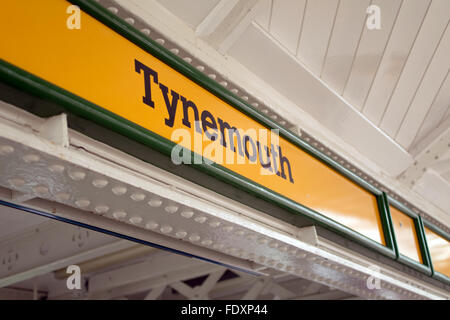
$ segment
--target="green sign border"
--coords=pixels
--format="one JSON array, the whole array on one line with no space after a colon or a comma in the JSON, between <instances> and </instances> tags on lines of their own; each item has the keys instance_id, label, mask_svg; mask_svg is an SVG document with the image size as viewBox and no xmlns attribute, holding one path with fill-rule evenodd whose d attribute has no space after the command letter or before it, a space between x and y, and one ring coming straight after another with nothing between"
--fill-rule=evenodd
<instances>
[{"instance_id":1,"label":"green sign border","mask_svg":"<svg viewBox=\"0 0 450 320\"><path fill-rule=\"evenodd\" d=\"M426 237L424 229L426 227L438 234L450 242L450 234L441 229L428 221L425 219L421 219L423 234L424 238L424 242L427 254L430 260L430 265L432 273L432 277L445 283L450 286L450 277L447 276L439 272L434 269L432 261L431 256Z\"/></svg>"},{"instance_id":2,"label":"green sign border","mask_svg":"<svg viewBox=\"0 0 450 320\"><path fill-rule=\"evenodd\" d=\"M427 249L426 241L423 227L420 216L398 201L388 196L386 197L387 203L387 207L389 211L389 216L392 220L389 205L393 206L397 209L408 216L413 219L415 228L416 234L418 238L418 242L420 247L420 251L423 263L414 260L400 253L396 239L394 240L395 245L396 259L404 264L408 265L416 270L426 274L430 276L432 275L431 262ZM391 219L392 234L394 238L396 237L395 232L394 225Z\"/></svg>"}]
</instances>

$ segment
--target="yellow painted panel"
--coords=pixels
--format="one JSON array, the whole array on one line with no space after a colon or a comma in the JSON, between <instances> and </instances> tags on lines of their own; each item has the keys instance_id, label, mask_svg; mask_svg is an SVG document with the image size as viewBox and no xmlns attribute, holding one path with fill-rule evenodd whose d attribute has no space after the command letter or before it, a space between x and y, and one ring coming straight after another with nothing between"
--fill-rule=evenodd
<instances>
[{"instance_id":1,"label":"yellow painted panel","mask_svg":"<svg viewBox=\"0 0 450 320\"><path fill-rule=\"evenodd\" d=\"M398 248L400 253L418 262L423 263L420 247L416 230L413 219L404 213L392 206L390 206L390 210L397 242Z\"/></svg>"},{"instance_id":2,"label":"yellow painted panel","mask_svg":"<svg viewBox=\"0 0 450 320\"><path fill-rule=\"evenodd\" d=\"M46 0L42 1L2 1L0 13L0 58L90 101L159 135L198 152L197 146L189 141L172 139L172 135L176 129L186 129L194 137L198 136L195 130L193 109L187 108L190 129L183 122L183 107L182 98L195 103L199 115L206 115L206 121L226 122L242 131L265 129L262 125L237 110L85 13L81 13L81 29L70 30L66 26L67 15L66 10L70 3L64 0ZM277 164L280 171L285 171L284 177L268 173L268 169L263 170L259 164L235 153L238 158L247 160L245 164L235 163L221 165L284 196L315 210L377 242L384 244L384 238L375 196L334 171L281 137L271 152L282 150L282 155L273 160L272 167ZM151 78L150 84L152 107L143 98L145 91L144 68L150 68L157 73L158 79ZM169 111L172 101L177 109L170 127L166 120L171 120ZM205 151L212 141L204 141L199 152ZM224 155L230 148L221 145ZM286 159L281 167L280 158ZM165 98L163 88L167 88ZM208 118L208 110L212 117Z\"/></svg>"},{"instance_id":3,"label":"yellow painted panel","mask_svg":"<svg viewBox=\"0 0 450 320\"><path fill-rule=\"evenodd\" d=\"M450 277L450 242L444 238L433 231L426 227L425 228L425 233L427 240L427 242L431 257L431 262L432 260L434 270L439 272L449 277Z\"/></svg>"}]
</instances>

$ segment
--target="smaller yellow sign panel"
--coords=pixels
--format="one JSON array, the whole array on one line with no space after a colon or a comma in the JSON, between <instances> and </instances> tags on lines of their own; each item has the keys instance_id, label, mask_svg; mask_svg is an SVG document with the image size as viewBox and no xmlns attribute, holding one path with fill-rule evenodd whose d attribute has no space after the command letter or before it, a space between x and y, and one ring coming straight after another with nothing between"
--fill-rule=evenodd
<instances>
[{"instance_id":1,"label":"smaller yellow sign panel","mask_svg":"<svg viewBox=\"0 0 450 320\"><path fill-rule=\"evenodd\" d=\"M401 254L418 262L423 263L422 257L414 220L410 217L392 206L390 206L390 210L394 227L395 236L397 241L398 249Z\"/></svg>"},{"instance_id":2,"label":"smaller yellow sign panel","mask_svg":"<svg viewBox=\"0 0 450 320\"><path fill-rule=\"evenodd\" d=\"M450 242L425 226L425 233L427 240L428 247L429 249L434 270L440 272L450 278Z\"/></svg>"}]
</instances>

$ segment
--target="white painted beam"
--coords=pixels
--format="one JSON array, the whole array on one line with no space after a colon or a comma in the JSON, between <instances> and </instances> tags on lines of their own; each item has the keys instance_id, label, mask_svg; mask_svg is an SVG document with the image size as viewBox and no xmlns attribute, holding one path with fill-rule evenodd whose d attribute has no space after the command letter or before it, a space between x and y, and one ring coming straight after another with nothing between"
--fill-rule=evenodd
<instances>
[{"instance_id":1,"label":"white painted beam","mask_svg":"<svg viewBox=\"0 0 450 320\"><path fill-rule=\"evenodd\" d=\"M180 294L187 298L188 299L194 299L195 294L195 290L183 282L179 281L178 282L172 283L170 286L174 289Z\"/></svg>"},{"instance_id":2,"label":"white painted beam","mask_svg":"<svg viewBox=\"0 0 450 320\"><path fill-rule=\"evenodd\" d=\"M307 227L299 228L297 236L299 240L303 241L310 244L314 246L317 245L319 240L318 237L315 226L311 226Z\"/></svg>"},{"instance_id":3,"label":"white painted beam","mask_svg":"<svg viewBox=\"0 0 450 320\"><path fill-rule=\"evenodd\" d=\"M106 290L117 287L146 280L150 278L154 278L172 272L179 270L181 265L184 268L192 267L201 264L201 261L163 252L154 252L147 257L146 261L126 267L96 275L90 278L89 285L90 291L95 292L101 289Z\"/></svg>"},{"instance_id":4,"label":"white painted beam","mask_svg":"<svg viewBox=\"0 0 450 320\"><path fill-rule=\"evenodd\" d=\"M49 222L36 228L31 232L15 236L9 239L4 239L0 245L0 260L4 260L9 262L0 268L0 287L7 286L41 275L96 257L129 247L132 243L115 238L102 234L81 229L64 223L49 221Z\"/></svg>"},{"instance_id":5,"label":"white painted beam","mask_svg":"<svg viewBox=\"0 0 450 320\"><path fill-rule=\"evenodd\" d=\"M217 283L222 276L226 270L227 269L224 269L213 272L208 277L200 287L196 289L196 297L200 299L204 299L208 298L208 294Z\"/></svg>"},{"instance_id":6,"label":"white painted beam","mask_svg":"<svg viewBox=\"0 0 450 320\"><path fill-rule=\"evenodd\" d=\"M168 287L164 285L157 287L153 289L145 296L144 300L156 300L163 292L163 291Z\"/></svg>"},{"instance_id":7,"label":"white painted beam","mask_svg":"<svg viewBox=\"0 0 450 320\"><path fill-rule=\"evenodd\" d=\"M110 299L114 297L128 295L146 291L163 286L167 286L178 281L186 280L205 275L220 269L220 267L212 264L200 263L190 267L185 267L180 264L180 269L170 272L168 272L160 276L113 288L107 289L101 286L97 287L95 292L91 287L89 290L89 299Z\"/></svg>"},{"instance_id":8,"label":"white painted beam","mask_svg":"<svg viewBox=\"0 0 450 320\"><path fill-rule=\"evenodd\" d=\"M213 40L209 39L210 42L218 45L218 51L223 54L226 54L233 44L237 41L252 22L262 9L257 5L253 7L254 1L250 3L252 6L246 13L236 24L227 30L231 29L225 37L219 40L215 39ZM261 4L265 4L265 2L260 2Z\"/></svg>"},{"instance_id":9,"label":"white painted beam","mask_svg":"<svg viewBox=\"0 0 450 320\"><path fill-rule=\"evenodd\" d=\"M420 194L427 199L433 202L443 210L450 214L450 183L432 169L428 169L417 182L414 186L414 190Z\"/></svg>"},{"instance_id":10,"label":"white painted beam","mask_svg":"<svg viewBox=\"0 0 450 320\"><path fill-rule=\"evenodd\" d=\"M0 301L9 300L36 300L34 296L35 295L33 291L32 290L16 288L0 288ZM39 299L46 296L48 292L42 291L36 291L37 299Z\"/></svg>"},{"instance_id":11,"label":"white painted beam","mask_svg":"<svg viewBox=\"0 0 450 320\"><path fill-rule=\"evenodd\" d=\"M36 196L34 194L30 193L26 193L18 191L12 191L11 194L11 200L15 202L25 202L29 200L34 199Z\"/></svg>"},{"instance_id":12,"label":"white painted beam","mask_svg":"<svg viewBox=\"0 0 450 320\"><path fill-rule=\"evenodd\" d=\"M450 172L450 159L443 159L445 160L438 161L431 165L431 168L441 175L445 175L445 174Z\"/></svg>"},{"instance_id":13,"label":"white painted beam","mask_svg":"<svg viewBox=\"0 0 450 320\"><path fill-rule=\"evenodd\" d=\"M399 176L399 180L406 184L410 186L414 186L425 172L427 168L432 166L446 153L450 150L450 127L449 127L439 135L432 138L435 140L430 141L425 149L424 149L416 156L412 165Z\"/></svg>"},{"instance_id":14,"label":"white painted beam","mask_svg":"<svg viewBox=\"0 0 450 320\"><path fill-rule=\"evenodd\" d=\"M427 148L436 141L442 136L445 135L446 131L450 128L450 117L449 117L443 121L439 126L434 128L429 134L412 146L409 152L414 157L416 157L425 152Z\"/></svg>"},{"instance_id":15,"label":"white painted beam","mask_svg":"<svg viewBox=\"0 0 450 320\"><path fill-rule=\"evenodd\" d=\"M270 292L275 296L283 300L292 298L296 295L293 292L285 288L281 285L277 283L272 283L272 285L270 289Z\"/></svg>"},{"instance_id":16,"label":"white painted beam","mask_svg":"<svg viewBox=\"0 0 450 320\"><path fill-rule=\"evenodd\" d=\"M211 291L209 295L212 299L216 299L224 297L238 293L243 290L247 291L255 281L255 277L243 274L239 276L240 277L219 282Z\"/></svg>"},{"instance_id":17,"label":"white painted beam","mask_svg":"<svg viewBox=\"0 0 450 320\"><path fill-rule=\"evenodd\" d=\"M221 24L228 15L239 2L239 0L220 0L218 4L214 8L206 17L197 27L195 31L196 35L200 37L205 37L216 31L217 27Z\"/></svg>"},{"instance_id":18,"label":"white painted beam","mask_svg":"<svg viewBox=\"0 0 450 320\"><path fill-rule=\"evenodd\" d=\"M67 119L67 114L62 114L60 115L54 116L47 119L45 121L41 126L39 132L41 136L58 145L65 147L69 147L69 139Z\"/></svg>"},{"instance_id":19,"label":"white painted beam","mask_svg":"<svg viewBox=\"0 0 450 320\"><path fill-rule=\"evenodd\" d=\"M264 278L255 282L253 286L246 292L242 298L242 300L253 300L257 298L261 293L267 285L269 285L271 281L270 278Z\"/></svg>"}]
</instances>

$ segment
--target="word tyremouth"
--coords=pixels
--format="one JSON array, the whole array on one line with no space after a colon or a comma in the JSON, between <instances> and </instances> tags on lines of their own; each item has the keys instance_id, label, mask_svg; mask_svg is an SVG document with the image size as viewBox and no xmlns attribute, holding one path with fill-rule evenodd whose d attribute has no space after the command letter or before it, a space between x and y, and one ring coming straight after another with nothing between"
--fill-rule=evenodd
<instances>
[{"instance_id":1,"label":"word tyremouth","mask_svg":"<svg viewBox=\"0 0 450 320\"><path fill-rule=\"evenodd\" d=\"M247 134L240 129L224 120L219 117L215 117L210 111L205 108L200 113L196 103L191 99L182 95L173 88L169 88L161 82L157 72L141 62L135 59L135 72L143 75L145 92L142 98L143 103L152 108L156 108L153 95L158 93L162 95L167 113L167 117L163 120L166 126L173 128L178 115L182 117L181 123L185 127L190 129L194 123L194 128L197 133L204 135L211 141L218 141L222 147L239 154L239 156L247 158L250 163L258 163L261 167L282 178L294 183L291 165L288 158L284 156L281 147L277 144L270 143L270 147L253 134ZM157 90L152 90L156 86Z\"/></svg>"}]
</instances>

